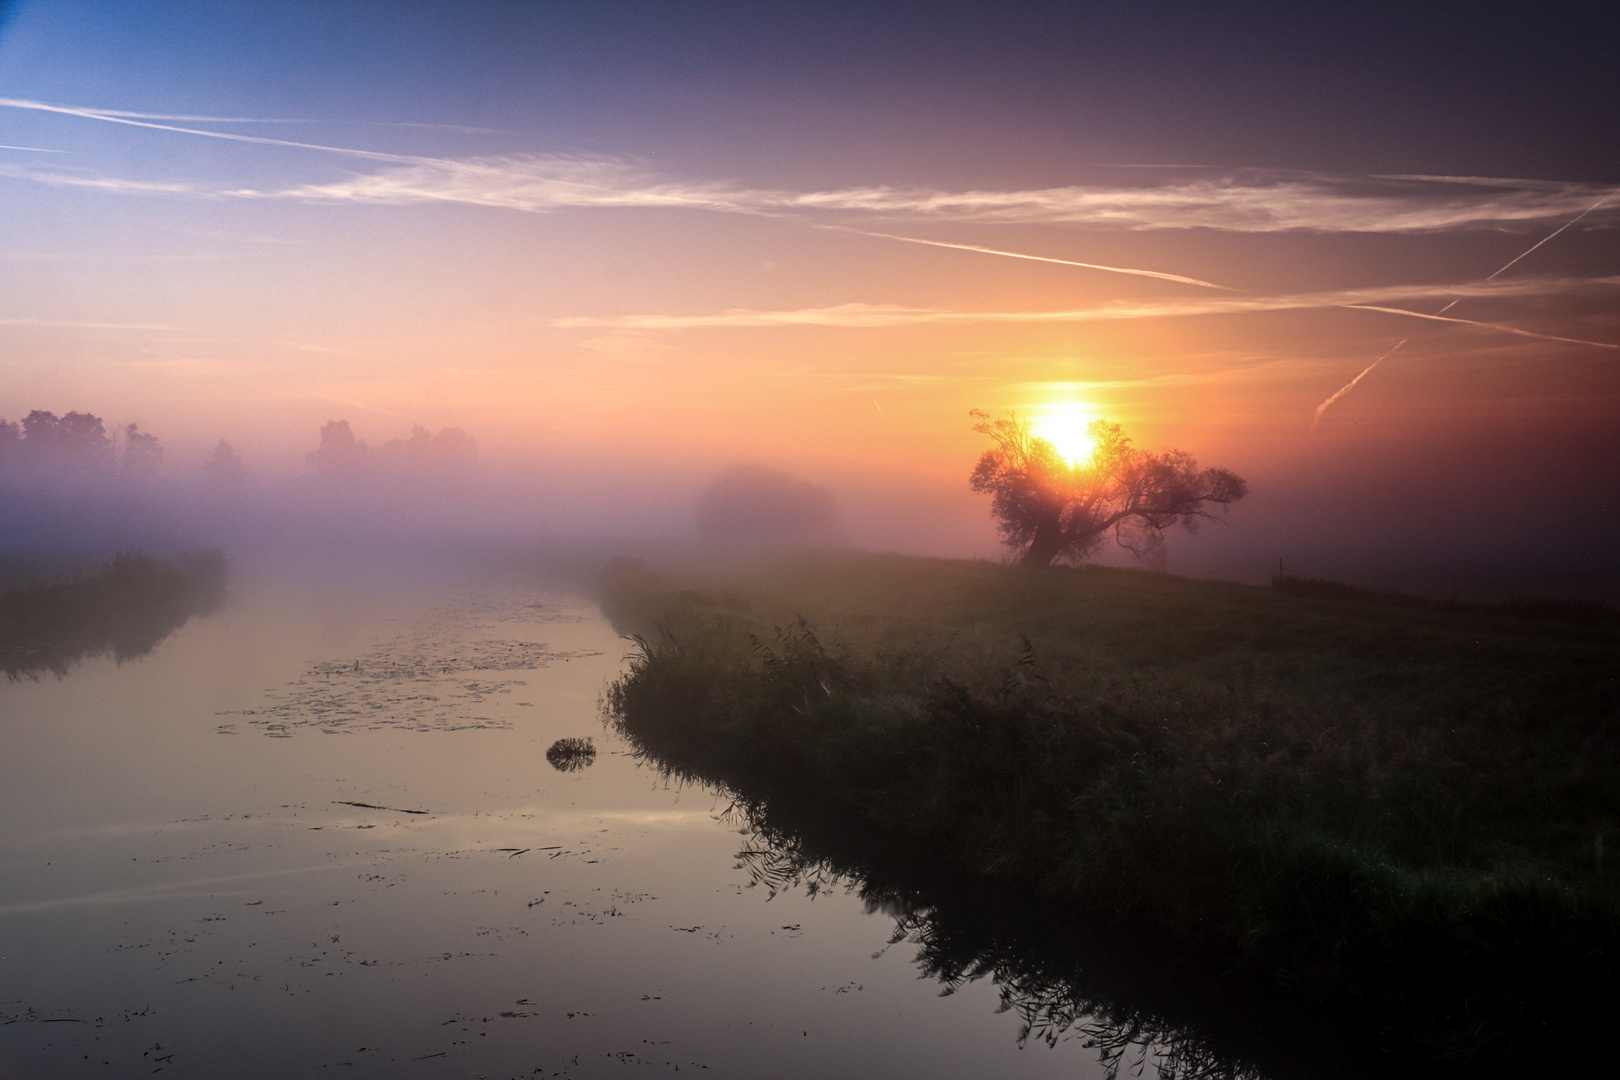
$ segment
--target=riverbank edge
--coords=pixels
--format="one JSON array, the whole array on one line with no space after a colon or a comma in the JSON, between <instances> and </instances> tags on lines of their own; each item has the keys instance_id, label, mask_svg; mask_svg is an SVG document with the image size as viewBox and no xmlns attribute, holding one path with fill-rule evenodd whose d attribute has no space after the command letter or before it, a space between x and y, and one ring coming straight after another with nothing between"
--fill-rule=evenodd
<instances>
[{"instance_id":1,"label":"riverbank edge","mask_svg":"<svg viewBox=\"0 0 1620 1080\"><path fill-rule=\"evenodd\" d=\"M674 771L763 797L772 790L822 800L990 880L1037 892L1086 913L1155 930L1258 975L1282 993L1303 996L1365 1023L1380 1050L1468 1068L1539 1054L1561 1037L1587 1028L1615 995L1620 916L1613 897L1542 876L1408 868L1288 817L1246 817L1214 788L1165 789L1175 764L1140 748L1142 732L1128 716L1058 715L1026 671L991 665L969 680L940 679L907 657L826 647L805 622L763 637L747 618L704 611L690 591L636 567L619 567L602 582L603 607L618 624L660 628L642 636L628 672L610 691L605 704L620 728ZM1031 742L1065 728L1086 731L1081 753L1131 768L1089 788L1032 767ZM1058 755L1073 764L1076 746Z\"/></svg>"},{"instance_id":2,"label":"riverbank edge","mask_svg":"<svg viewBox=\"0 0 1620 1080\"><path fill-rule=\"evenodd\" d=\"M193 616L203 616L218 610L227 595L228 559L219 549L206 549L169 558L156 558L134 551L119 553L107 564L63 580L0 590L0 667L10 678L35 678L47 672L62 676L81 659L110 653L121 662L143 655Z\"/></svg>"}]
</instances>

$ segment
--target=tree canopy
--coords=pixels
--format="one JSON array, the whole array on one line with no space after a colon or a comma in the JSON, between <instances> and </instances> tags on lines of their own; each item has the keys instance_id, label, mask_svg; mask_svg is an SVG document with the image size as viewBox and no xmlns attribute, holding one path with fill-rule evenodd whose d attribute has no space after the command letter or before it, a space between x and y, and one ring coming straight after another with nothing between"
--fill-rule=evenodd
<instances>
[{"instance_id":1,"label":"tree canopy","mask_svg":"<svg viewBox=\"0 0 1620 1080\"><path fill-rule=\"evenodd\" d=\"M1246 481L1224 468L1199 469L1192 455L1178 449L1153 453L1138 448L1118 425L1098 418L1087 426L1093 449L1087 458L1072 461L1063 457L1049 441L1033 434L1028 422L1011 415L992 421L986 413L974 409L975 431L991 438L996 446L982 455L969 480L973 491L992 495L992 514L1004 539L1024 565L1046 567L1057 561L1081 561L1112 535L1116 542L1144 561L1162 561L1164 531L1177 523L1194 532L1201 521L1215 518L1247 493Z\"/></svg>"}]
</instances>

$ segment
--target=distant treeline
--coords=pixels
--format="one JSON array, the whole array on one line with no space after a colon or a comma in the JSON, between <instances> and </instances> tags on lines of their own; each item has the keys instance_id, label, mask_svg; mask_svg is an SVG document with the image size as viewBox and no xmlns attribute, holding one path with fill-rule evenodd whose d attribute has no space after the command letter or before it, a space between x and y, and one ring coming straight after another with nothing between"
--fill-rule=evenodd
<instances>
[{"instance_id":1,"label":"distant treeline","mask_svg":"<svg viewBox=\"0 0 1620 1080\"><path fill-rule=\"evenodd\" d=\"M121 554L95 573L49 584L10 589L0 594L0 666L10 678L35 677L46 671L63 676L79 659L110 654L120 661L142 657L194 615L206 615L217 609L225 597L228 564L222 551L210 550L168 559L157 559L134 552Z\"/></svg>"},{"instance_id":2,"label":"distant treeline","mask_svg":"<svg viewBox=\"0 0 1620 1080\"><path fill-rule=\"evenodd\" d=\"M88 412L69 412L61 416L45 410L33 410L18 422L0 418L0 470L39 472L77 478L111 477L150 477L160 472L165 452L159 438L131 423L110 430L103 419ZM437 434L415 425L408 439L391 439L374 449L356 438L347 420L331 420L320 428L318 447L305 456L312 470L321 475L354 475L372 472L395 475L458 474L476 463L476 442L460 428L442 428ZM222 437L206 457L202 471L209 480L230 484L245 481L249 471L238 450Z\"/></svg>"}]
</instances>

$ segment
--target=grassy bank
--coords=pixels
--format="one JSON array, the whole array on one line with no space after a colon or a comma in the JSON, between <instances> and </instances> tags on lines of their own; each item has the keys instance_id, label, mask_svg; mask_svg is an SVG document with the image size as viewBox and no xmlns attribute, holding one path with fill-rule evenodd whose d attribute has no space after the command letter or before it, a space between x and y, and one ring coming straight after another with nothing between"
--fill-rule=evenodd
<instances>
[{"instance_id":1,"label":"grassy bank","mask_svg":"<svg viewBox=\"0 0 1620 1080\"><path fill-rule=\"evenodd\" d=\"M137 553L122 553L101 569L48 584L12 588L0 593L0 668L13 678L49 672L62 675L81 658L110 654L120 661L144 655L193 615L207 614L218 607L224 596L227 563L221 551L207 551L169 559L156 559Z\"/></svg>"},{"instance_id":2,"label":"grassy bank","mask_svg":"<svg viewBox=\"0 0 1620 1080\"><path fill-rule=\"evenodd\" d=\"M1433 604L1287 583L1275 590L1108 569L1032 572L992 564L853 555L796 558L746 573L660 575L621 565L603 589L608 613L647 642L609 701L624 732L673 771L725 784L755 800L786 792L835 805L966 870L1169 935L1212 958L1363 1018L1388 1046L1457 1057L1526 1052L1593 1024L1617 994L1620 897L1603 865L1603 843L1620 820L1620 630L1610 612L1578 606Z\"/></svg>"}]
</instances>

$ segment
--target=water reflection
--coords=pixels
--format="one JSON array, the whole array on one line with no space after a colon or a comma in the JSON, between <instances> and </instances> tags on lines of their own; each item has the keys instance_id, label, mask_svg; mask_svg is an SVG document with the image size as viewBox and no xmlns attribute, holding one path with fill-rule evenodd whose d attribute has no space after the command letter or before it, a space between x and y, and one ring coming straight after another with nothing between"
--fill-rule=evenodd
<instances>
[{"instance_id":1,"label":"water reflection","mask_svg":"<svg viewBox=\"0 0 1620 1080\"><path fill-rule=\"evenodd\" d=\"M64 677L81 659L110 654L119 662L145 656L194 615L206 615L216 610L225 598L226 560L220 551L206 551L163 561L137 553L119 554L108 566L92 575L46 585L11 589L0 595L0 668L11 678L37 678L46 671Z\"/></svg>"},{"instance_id":2,"label":"water reflection","mask_svg":"<svg viewBox=\"0 0 1620 1080\"><path fill-rule=\"evenodd\" d=\"M557 771L570 772L578 771L594 763L596 758L596 750L590 738L565 737L557 740L546 751L546 759Z\"/></svg>"},{"instance_id":3,"label":"water reflection","mask_svg":"<svg viewBox=\"0 0 1620 1080\"><path fill-rule=\"evenodd\" d=\"M1034 1041L1051 1046L1070 1038L1095 1051L1106 1077L1141 1076L1149 1067L1162 1080L1259 1080L1268 1076L1359 1076L1347 1031L1330 1029L1321 1018L1276 1001L1238 976L1212 980L1207 964L1176 955L1129 933L1107 931L1078 920L1072 910L1004 887L959 875L911 846L876 836L856 822L780 799L739 801L728 813L750 836L737 858L752 885L769 893L846 891L860 896L870 913L882 913L895 920L888 947L904 944L916 947L915 963L923 975L940 983L945 997L978 980L989 979L1001 995L998 1010L1019 1017L1018 1044Z\"/></svg>"}]
</instances>

